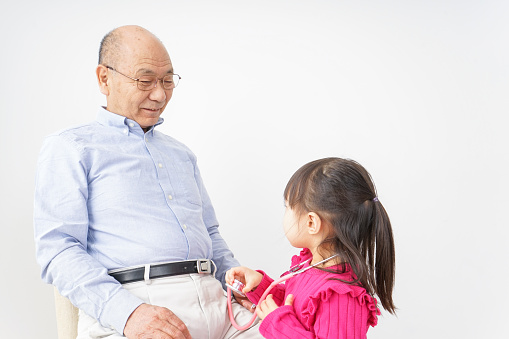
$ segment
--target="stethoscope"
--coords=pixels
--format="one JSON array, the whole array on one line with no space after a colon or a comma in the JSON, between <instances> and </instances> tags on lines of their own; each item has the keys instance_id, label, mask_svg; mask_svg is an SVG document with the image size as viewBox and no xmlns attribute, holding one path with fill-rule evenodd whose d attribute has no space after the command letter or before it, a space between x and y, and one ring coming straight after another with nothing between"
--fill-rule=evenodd
<instances>
[{"instance_id":1,"label":"stethoscope","mask_svg":"<svg viewBox=\"0 0 509 339\"><path fill-rule=\"evenodd\" d=\"M275 286L289 279L314 267L330 260L333 258L338 256L340 254L336 254L330 257L312 265L302 268L301 267L310 262L313 258L307 260L291 267L287 274L283 275L279 279L272 282L270 286L266 289L259 300L259 304L263 301L272 289ZM258 315L254 312L253 316L247 324L243 326L238 325L235 320L233 314L231 301L232 297L231 292L232 290L244 297L245 295L242 291L245 285L241 282L235 279L232 285L226 283L228 296L227 307L228 305L228 311L231 323L237 330L242 331L248 329L253 323ZM255 307L257 305L252 305Z\"/></svg>"}]
</instances>

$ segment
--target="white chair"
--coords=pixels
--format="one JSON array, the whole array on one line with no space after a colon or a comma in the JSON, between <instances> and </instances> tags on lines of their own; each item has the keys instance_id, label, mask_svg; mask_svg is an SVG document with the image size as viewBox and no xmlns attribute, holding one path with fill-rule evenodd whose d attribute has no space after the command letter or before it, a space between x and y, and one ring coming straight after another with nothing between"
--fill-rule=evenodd
<instances>
[{"instance_id":1,"label":"white chair","mask_svg":"<svg viewBox=\"0 0 509 339\"><path fill-rule=\"evenodd\" d=\"M58 334L58 339L76 339L77 335L78 313L78 309L66 298L61 295L56 288L54 289L55 303L57 324Z\"/></svg>"}]
</instances>

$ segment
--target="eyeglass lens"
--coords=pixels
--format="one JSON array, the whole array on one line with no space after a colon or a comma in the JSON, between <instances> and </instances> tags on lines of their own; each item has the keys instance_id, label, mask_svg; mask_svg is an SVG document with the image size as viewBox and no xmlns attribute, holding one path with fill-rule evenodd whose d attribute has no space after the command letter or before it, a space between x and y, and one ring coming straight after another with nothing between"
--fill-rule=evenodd
<instances>
[{"instance_id":1,"label":"eyeglass lens","mask_svg":"<svg viewBox=\"0 0 509 339\"><path fill-rule=\"evenodd\" d=\"M155 77L141 77L138 81L138 85L139 89L144 90L149 90L155 87L157 82L160 80ZM162 85L164 89L168 90L176 87L178 84L180 77L177 75L166 75L162 80Z\"/></svg>"}]
</instances>

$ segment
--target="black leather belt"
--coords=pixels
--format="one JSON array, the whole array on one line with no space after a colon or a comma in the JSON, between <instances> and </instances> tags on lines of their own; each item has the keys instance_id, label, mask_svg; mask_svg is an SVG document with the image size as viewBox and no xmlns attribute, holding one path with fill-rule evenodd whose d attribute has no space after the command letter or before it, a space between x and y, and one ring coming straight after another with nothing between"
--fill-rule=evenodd
<instances>
[{"instance_id":1,"label":"black leather belt","mask_svg":"<svg viewBox=\"0 0 509 339\"><path fill-rule=\"evenodd\" d=\"M135 268L109 272L109 275L116 279L116 280L122 284L158 278L180 275L197 273L202 274L208 274L212 273L211 266L211 261L206 259L176 262L148 265ZM146 270L148 270L148 274L146 274Z\"/></svg>"}]
</instances>

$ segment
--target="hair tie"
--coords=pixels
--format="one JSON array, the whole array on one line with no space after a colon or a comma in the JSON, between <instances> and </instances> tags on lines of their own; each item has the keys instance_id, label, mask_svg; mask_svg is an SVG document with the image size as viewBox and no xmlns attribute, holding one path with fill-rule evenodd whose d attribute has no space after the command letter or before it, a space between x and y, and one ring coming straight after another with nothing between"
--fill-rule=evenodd
<instances>
[{"instance_id":1,"label":"hair tie","mask_svg":"<svg viewBox=\"0 0 509 339\"><path fill-rule=\"evenodd\" d=\"M378 202L379 201L378 197L376 197L371 200L374 202Z\"/></svg>"}]
</instances>

